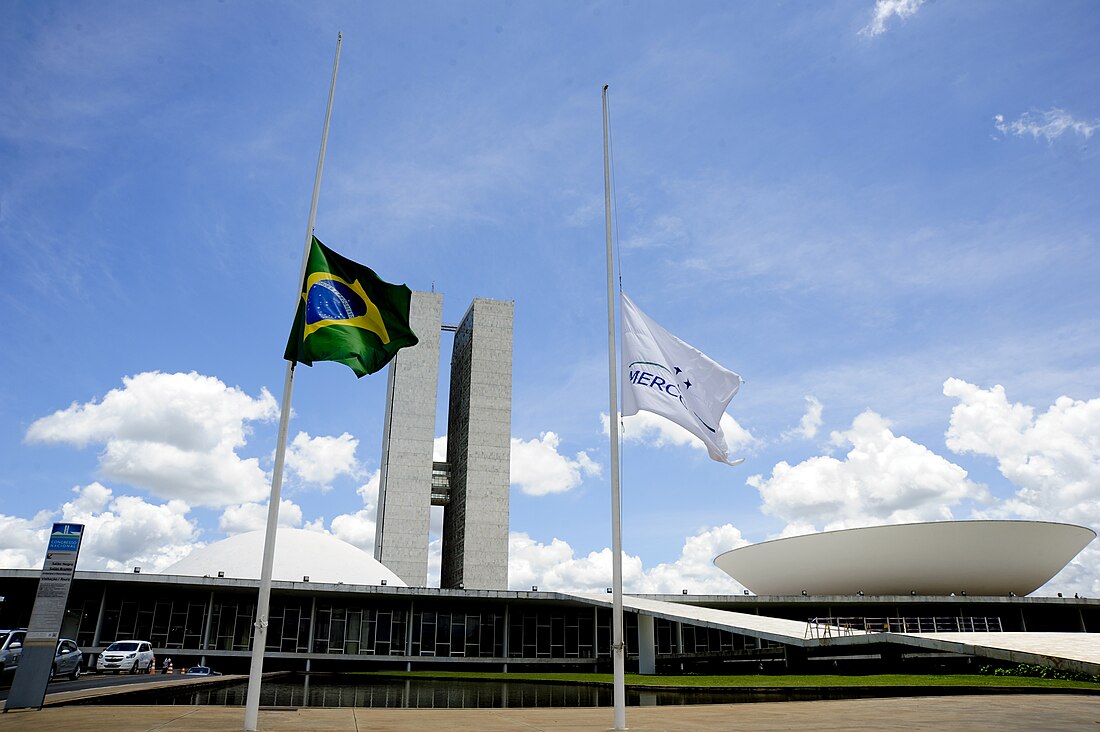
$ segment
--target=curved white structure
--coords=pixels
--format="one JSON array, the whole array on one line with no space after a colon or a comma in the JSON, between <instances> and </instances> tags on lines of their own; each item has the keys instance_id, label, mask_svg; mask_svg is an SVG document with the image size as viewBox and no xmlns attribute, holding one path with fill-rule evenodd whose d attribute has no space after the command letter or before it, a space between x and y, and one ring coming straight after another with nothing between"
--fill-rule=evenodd
<instances>
[{"instance_id":1,"label":"curved white structure","mask_svg":"<svg viewBox=\"0 0 1100 732\"><path fill-rule=\"evenodd\" d=\"M278 528L272 578L276 580L301 582L305 576L312 582L338 583L362 585L380 585L384 579L388 586L406 587L406 583L372 556L352 545L328 534L301 529ZM186 557L163 570L161 574L216 577L222 571L227 578L260 579L265 531L254 531L233 536L195 550Z\"/></svg>"},{"instance_id":2,"label":"curved white structure","mask_svg":"<svg viewBox=\"0 0 1100 732\"><path fill-rule=\"evenodd\" d=\"M717 556L713 563L757 595L855 595L861 592L870 595L946 595L952 593L974 595L1027 595L1045 584L1097 536L1095 531L1085 527L1051 522L983 520L890 525L834 531L772 540L736 549Z\"/></svg>"}]
</instances>

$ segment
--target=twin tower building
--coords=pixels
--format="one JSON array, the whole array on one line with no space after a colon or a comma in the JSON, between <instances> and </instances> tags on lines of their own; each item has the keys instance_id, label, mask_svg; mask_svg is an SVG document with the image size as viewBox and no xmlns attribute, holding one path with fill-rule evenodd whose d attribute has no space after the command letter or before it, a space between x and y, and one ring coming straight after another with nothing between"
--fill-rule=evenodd
<instances>
[{"instance_id":1,"label":"twin tower building","mask_svg":"<svg viewBox=\"0 0 1100 732\"><path fill-rule=\"evenodd\" d=\"M508 554L512 365L513 302L476 298L458 326L442 325L442 294L413 292L409 318L419 344L399 351L389 366L376 527L375 557L410 586L427 586L431 506L444 507L440 584L441 588L506 589L508 585ZM446 429L446 462L433 461L442 331L454 332Z\"/></svg>"}]
</instances>

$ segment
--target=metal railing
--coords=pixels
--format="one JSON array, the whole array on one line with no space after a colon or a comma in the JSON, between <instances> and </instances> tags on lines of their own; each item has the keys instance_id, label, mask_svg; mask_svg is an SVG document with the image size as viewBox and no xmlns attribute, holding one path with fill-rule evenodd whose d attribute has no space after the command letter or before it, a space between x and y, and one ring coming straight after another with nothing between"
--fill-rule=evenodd
<instances>
[{"instance_id":1,"label":"metal railing","mask_svg":"<svg viewBox=\"0 0 1100 732\"><path fill-rule=\"evenodd\" d=\"M809 618L803 638L823 638L849 636L858 633L931 633L954 632L1003 632L1000 617L983 617L942 616L938 617L819 617Z\"/></svg>"}]
</instances>

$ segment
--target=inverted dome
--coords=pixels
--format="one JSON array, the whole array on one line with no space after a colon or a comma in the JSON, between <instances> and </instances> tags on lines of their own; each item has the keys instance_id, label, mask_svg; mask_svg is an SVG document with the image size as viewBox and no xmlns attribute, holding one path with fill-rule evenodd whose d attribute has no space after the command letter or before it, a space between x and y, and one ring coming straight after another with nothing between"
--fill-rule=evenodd
<instances>
[{"instance_id":1,"label":"inverted dome","mask_svg":"<svg viewBox=\"0 0 1100 732\"><path fill-rule=\"evenodd\" d=\"M797 595L803 591L815 595L907 595L913 592L924 595L968 594L973 595L1027 595L1045 584L1097 536L1095 531L1085 527L1051 522L990 520L986 521L950 521L868 527L811 534L768 541L728 551L714 558L717 566L757 595Z\"/></svg>"},{"instance_id":2,"label":"inverted dome","mask_svg":"<svg viewBox=\"0 0 1100 732\"><path fill-rule=\"evenodd\" d=\"M341 583L363 585L380 585L384 579L388 586L408 586L399 577L369 554L329 534L295 528L278 528L274 558L272 580L301 581L307 575L311 582ZM194 576L217 576L220 571L228 578L260 579L265 531L254 531L233 536L195 550L191 554L163 570L161 574Z\"/></svg>"}]
</instances>

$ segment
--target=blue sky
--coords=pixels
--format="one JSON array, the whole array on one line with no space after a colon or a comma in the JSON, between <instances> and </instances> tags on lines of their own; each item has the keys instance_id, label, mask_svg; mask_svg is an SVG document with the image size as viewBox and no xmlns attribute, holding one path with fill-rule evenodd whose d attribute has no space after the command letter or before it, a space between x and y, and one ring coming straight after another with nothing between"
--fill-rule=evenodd
<instances>
[{"instance_id":1,"label":"blue sky","mask_svg":"<svg viewBox=\"0 0 1100 732\"><path fill-rule=\"evenodd\" d=\"M345 37L315 233L330 247L411 288L444 293L444 321L457 322L474 296L515 300L511 584L549 589L601 589L611 575L600 87L610 84L619 246L624 287L647 314L747 380L726 413L735 469L713 462L679 430L645 415L625 422L623 517L627 591L740 591L709 562L720 551L778 536L879 523L957 518L1034 518L1100 526L1100 292L1097 287L1100 171L1100 11L1094 3L855 1L831 3L230 3L4 2L0 11L0 302L7 313L7 346L0 354L0 566L39 566L51 522L78 519L90 527L82 568L163 568L196 547L262 525L297 277L337 31ZM385 380L326 363L297 371L283 520L371 548ZM1089 548L1046 588L1100 594L1100 550Z\"/></svg>"}]
</instances>

